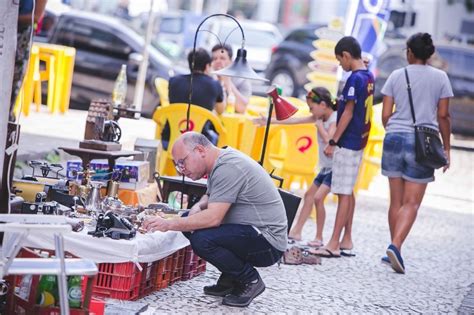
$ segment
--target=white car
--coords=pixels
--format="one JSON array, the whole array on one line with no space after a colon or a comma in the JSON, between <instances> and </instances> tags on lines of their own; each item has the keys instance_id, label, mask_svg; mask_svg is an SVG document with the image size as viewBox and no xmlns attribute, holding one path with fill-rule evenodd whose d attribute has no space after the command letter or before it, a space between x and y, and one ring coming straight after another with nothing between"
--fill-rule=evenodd
<instances>
[{"instance_id":1,"label":"white car","mask_svg":"<svg viewBox=\"0 0 474 315\"><path fill-rule=\"evenodd\" d=\"M259 22L247 20L239 21L244 31L245 39L245 48L247 51L247 60L254 70L258 73L263 73L270 62L272 50L282 39L282 35L275 25L265 22ZM228 44L232 46L234 55L234 59L237 51L242 45L242 37L241 32L236 23L230 19L226 18L209 19L200 29L204 31L198 36L206 36L205 47L211 48L220 41ZM220 38L220 39L208 32L205 30L209 30Z\"/></svg>"}]
</instances>

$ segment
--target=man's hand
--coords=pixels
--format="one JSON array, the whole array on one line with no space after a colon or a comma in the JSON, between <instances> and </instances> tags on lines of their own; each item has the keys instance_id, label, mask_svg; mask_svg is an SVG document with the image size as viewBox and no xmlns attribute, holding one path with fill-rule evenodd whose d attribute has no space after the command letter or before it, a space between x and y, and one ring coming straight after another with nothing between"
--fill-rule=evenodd
<instances>
[{"instance_id":1,"label":"man's hand","mask_svg":"<svg viewBox=\"0 0 474 315\"><path fill-rule=\"evenodd\" d=\"M152 216L154 217L150 217L146 218L142 225L143 229L144 229L148 232L153 232L158 231L165 232L169 230L170 226L169 221L162 218L158 216Z\"/></svg>"},{"instance_id":2,"label":"man's hand","mask_svg":"<svg viewBox=\"0 0 474 315\"><path fill-rule=\"evenodd\" d=\"M334 146L329 145L328 144L324 150L324 154L329 157L333 156L334 150Z\"/></svg>"}]
</instances>

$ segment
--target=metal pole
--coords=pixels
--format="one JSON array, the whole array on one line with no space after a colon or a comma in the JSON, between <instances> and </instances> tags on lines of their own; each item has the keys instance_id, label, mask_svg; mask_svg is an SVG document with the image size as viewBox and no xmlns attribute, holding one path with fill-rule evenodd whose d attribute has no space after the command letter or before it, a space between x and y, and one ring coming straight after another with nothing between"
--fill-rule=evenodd
<instances>
[{"instance_id":1,"label":"metal pole","mask_svg":"<svg viewBox=\"0 0 474 315\"><path fill-rule=\"evenodd\" d=\"M149 54L148 48L150 44L154 26L155 14L153 11L154 5L154 0L151 0L147 29L145 37L145 44L143 50L143 59L140 65L137 79L135 87L135 91L133 104L136 108L136 110L141 111L143 101L145 81L146 79L146 74L148 66Z\"/></svg>"},{"instance_id":2,"label":"metal pole","mask_svg":"<svg viewBox=\"0 0 474 315\"><path fill-rule=\"evenodd\" d=\"M271 121L273 109L273 101L271 100L269 100L270 105L269 106L268 118L267 119L264 137L264 141L263 142L261 155L260 159L259 164L263 167L264 160L267 143L268 137Z\"/></svg>"},{"instance_id":3,"label":"metal pole","mask_svg":"<svg viewBox=\"0 0 474 315\"><path fill-rule=\"evenodd\" d=\"M18 1L10 0L0 0L0 72L2 75L2 82L0 85L0 191L8 191L2 187L6 187L9 177L5 170L8 168L8 163L5 164L5 153L7 142L8 126L10 107L10 102L12 90L13 78L17 40ZM8 208L9 200L9 192L5 195L0 195L0 213L6 213Z\"/></svg>"}]
</instances>

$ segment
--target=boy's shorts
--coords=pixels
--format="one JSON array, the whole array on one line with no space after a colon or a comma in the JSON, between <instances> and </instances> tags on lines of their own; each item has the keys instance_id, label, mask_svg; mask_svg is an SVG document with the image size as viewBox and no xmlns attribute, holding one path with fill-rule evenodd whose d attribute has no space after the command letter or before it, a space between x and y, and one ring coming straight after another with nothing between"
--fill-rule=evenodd
<instances>
[{"instance_id":1,"label":"boy's shorts","mask_svg":"<svg viewBox=\"0 0 474 315\"><path fill-rule=\"evenodd\" d=\"M323 184L329 187L331 187L332 175L332 169L330 168L325 167L323 168L322 168L314 180L314 184L317 186L321 186Z\"/></svg>"},{"instance_id":2,"label":"boy's shorts","mask_svg":"<svg viewBox=\"0 0 474 315\"><path fill-rule=\"evenodd\" d=\"M363 153L363 149L357 151L344 148L338 148L336 147L333 155L332 178L331 192L335 194L351 195L358 175L360 164L362 157Z\"/></svg>"},{"instance_id":3,"label":"boy's shorts","mask_svg":"<svg viewBox=\"0 0 474 315\"><path fill-rule=\"evenodd\" d=\"M415 160L415 137L414 133L393 132L395 133L387 133L384 139L382 159L382 174L390 178L402 178L408 181L421 184L431 182L434 180L434 169L420 164Z\"/></svg>"}]
</instances>

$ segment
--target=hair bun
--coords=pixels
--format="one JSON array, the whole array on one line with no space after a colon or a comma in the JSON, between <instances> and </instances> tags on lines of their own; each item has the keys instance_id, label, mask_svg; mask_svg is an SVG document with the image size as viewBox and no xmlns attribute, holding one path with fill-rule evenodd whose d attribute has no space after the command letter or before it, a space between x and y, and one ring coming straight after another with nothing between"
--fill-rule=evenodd
<instances>
[{"instance_id":1,"label":"hair bun","mask_svg":"<svg viewBox=\"0 0 474 315\"><path fill-rule=\"evenodd\" d=\"M428 33L424 33L422 36L422 38L423 42L427 45L432 45L433 43L433 41L431 35Z\"/></svg>"}]
</instances>

